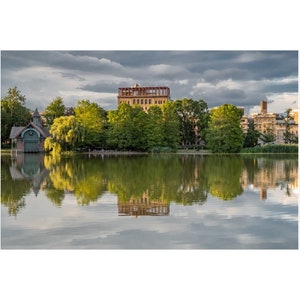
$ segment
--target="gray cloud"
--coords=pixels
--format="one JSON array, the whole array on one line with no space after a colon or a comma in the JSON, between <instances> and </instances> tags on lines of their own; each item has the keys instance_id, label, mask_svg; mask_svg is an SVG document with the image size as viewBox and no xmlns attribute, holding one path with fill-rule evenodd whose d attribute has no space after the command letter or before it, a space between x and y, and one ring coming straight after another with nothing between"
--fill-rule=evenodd
<instances>
[{"instance_id":1,"label":"gray cloud","mask_svg":"<svg viewBox=\"0 0 300 300\"><path fill-rule=\"evenodd\" d=\"M185 97L197 99L204 99L210 107L226 103L230 103L243 106L248 110L258 105L260 100L277 101L273 107L283 111L289 106L297 107L296 99L298 88L298 51L2 51L1 55L2 71L2 98L6 94L8 87L17 86L27 98L27 106L33 109L37 107L43 110L54 97L61 96L68 105L75 105L79 99L88 99L100 103L105 103L105 109L115 109L117 105L117 93L119 87L129 86L137 82L144 86L155 85L166 85L170 87L172 99L180 99Z\"/></svg>"}]
</instances>

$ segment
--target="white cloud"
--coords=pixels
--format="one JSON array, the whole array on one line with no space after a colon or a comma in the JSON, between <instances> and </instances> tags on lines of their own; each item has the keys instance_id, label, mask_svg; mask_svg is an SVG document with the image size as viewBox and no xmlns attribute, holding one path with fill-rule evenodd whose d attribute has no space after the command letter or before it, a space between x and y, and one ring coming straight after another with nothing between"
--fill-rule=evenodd
<instances>
[{"instance_id":1,"label":"white cloud","mask_svg":"<svg viewBox=\"0 0 300 300\"><path fill-rule=\"evenodd\" d=\"M183 85L187 85L189 82L189 80L188 79L185 79L181 80L175 80L175 84Z\"/></svg>"},{"instance_id":2,"label":"white cloud","mask_svg":"<svg viewBox=\"0 0 300 300\"><path fill-rule=\"evenodd\" d=\"M180 74L183 70L182 67L178 66L171 65L165 64L158 64L156 65L152 65L148 67L148 71L154 74L159 75L168 75L172 74L172 75L176 74Z\"/></svg>"},{"instance_id":3,"label":"white cloud","mask_svg":"<svg viewBox=\"0 0 300 300\"><path fill-rule=\"evenodd\" d=\"M230 79L220 81L216 84L216 88L224 87L228 89L237 89L241 88L241 83L237 81L233 81L230 77Z\"/></svg>"},{"instance_id":4,"label":"white cloud","mask_svg":"<svg viewBox=\"0 0 300 300\"><path fill-rule=\"evenodd\" d=\"M267 95L268 107L268 111L271 112L280 113L284 112L288 108L294 109L298 109L298 93L280 93L276 94L269 94Z\"/></svg>"}]
</instances>

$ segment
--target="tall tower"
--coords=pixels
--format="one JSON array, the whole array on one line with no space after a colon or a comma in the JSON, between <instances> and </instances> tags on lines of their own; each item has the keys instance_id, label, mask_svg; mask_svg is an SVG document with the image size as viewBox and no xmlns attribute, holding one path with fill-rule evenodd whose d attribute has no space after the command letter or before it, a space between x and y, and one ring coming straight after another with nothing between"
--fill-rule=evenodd
<instances>
[{"instance_id":1,"label":"tall tower","mask_svg":"<svg viewBox=\"0 0 300 300\"><path fill-rule=\"evenodd\" d=\"M263 114L267 114L267 101L261 100L260 103L261 113Z\"/></svg>"}]
</instances>

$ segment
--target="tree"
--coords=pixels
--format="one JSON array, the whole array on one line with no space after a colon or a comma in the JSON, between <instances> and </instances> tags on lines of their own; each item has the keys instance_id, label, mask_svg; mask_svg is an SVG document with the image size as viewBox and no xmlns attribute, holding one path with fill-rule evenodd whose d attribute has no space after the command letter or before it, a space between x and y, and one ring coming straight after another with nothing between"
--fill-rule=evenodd
<instances>
[{"instance_id":1,"label":"tree","mask_svg":"<svg viewBox=\"0 0 300 300\"><path fill-rule=\"evenodd\" d=\"M163 118L163 131L164 135L163 138L163 142L164 146L169 147L173 149L177 149L180 139L180 122L178 116L176 112L176 104L173 102L167 102L162 106Z\"/></svg>"},{"instance_id":2,"label":"tree","mask_svg":"<svg viewBox=\"0 0 300 300\"><path fill-rule=\"evenodd\" d=\"M285 144L298 143L298 138L296 134L291 133L291 125L294 124L294 120L291 115L292 108L288 108L285 113L286 113L286 117L284 119L285 126L284 139Z\"/></svg>"},{"instance_id":3,"label":"tree","mask_svg":"<svg viewBox=\"0 0 300 300\"><path fill-rule=\"evenodd\" d=\"M163 145L163 140L164 136L163 127L164 124L163 119L163 113L160 107L156 105L149 107L147 114L146 137L147 135L147 149L152 150L156 147L162 147Z\"/></svg>"},{"instance_id":4,"label":"tree","mask_svg":"<svg viewBox=\"0 0 300 300\"><path fill-rule=\"evenodd\" d=\"M31 114L29 109L25 107L26 97L15 87L13 88L9 88L7 94L1 101L1 142L4 143L8 141L11 128L14 126L24 126L28 124L32 118Z\"/></svg>"},{"instance_id":5,"label":"tree","mask_svg":"<svg viewBox=\"0 0 300 300\"><path fill-rule=\"evenodd\" d=\"M241 176L243 168L243 159L239 156L210 156L206 159L206 163L207 167L205 170L206 173L207 187L210 194L223 200L231 200L239 195L243 193L243 188L241 182Z\"/></svg>"},{"instance_id":6,"label":"tree","mask_svg":"<svg viewBox=\"0 0 300 300\"><path fill-rule=\"evenodd\" d=\"M85 146L92 147L104 146L105 140L105 132L107 120L107 115L106 111L97 104L88 100L80 100L74 109L76 120L84 129L84 134L82 142Z\"/></svg>"},{"instance_id":7,"label":"tree","mask_svg":"<svg viewBox=\"0 0 300 300\"><path fill-rule=\"evenodd\" d=\"M61 97L55 97L57 98L53 99L51 103L46 107L44 117L45 115L46 121L46 126L48 126L50 128L54 121L54 119L65 115L65 106Z\"/></svg>"},{"instance_id":8,"label":"tree","mask_svg":"<svg viewBox=\"0 0 300 300\"><path fill-rule=\"evenodd\" d=\"M275 140L275 136L272 129L270 128L268 128L266 132L267 133L263 133L260 135L260 139L264 142L262 143L273 143Z\"/></svg>"},{"instance_id":9,"label":"tree","mask_svg":"<svg viewBox=\"0 0 300 300\"><path fill-rule=\"evenodd\" d=\"M76 121L75 116L62 116L55 119L50 129L50 134L51 132L52 137L45 139L45 150L50 150L54 149L59 146L63 150L74 150L82 142L83 138L83 131L84 129L80 123Z\"/></svg>"},{"instance_id":10,"label":"tree","mask_svg":"<svg viewBox=\"0 0 300 300\"><path fill-rule=\"evenodd\" d=\"M245 137L243 147L246 148L255 147L258 143L258 139L260 136L261 135L260 132L254 129L254 124L253 120L251 121L249 121L249 128L247 134L245 134Z\"/></svg>"},{"instance_id":11,"label":"tree","mask_svg":"<svg viewBox=\"0 0 300 300\"><path fill-rule=\"evenodd\" d=\"M147 115L140 106L135 106L133 107L126 103L121 103L116 111L108 111L108 146L116 148L122 150L141 150L143 151L147 149L147 138L146 133L147 119Z\"/></svg>"},{"instance_id":12,"label":"tree","mask_svg":"<svg viewBox=\"0 0 300 300\"><path fill-rule=\"evenodd\" d=\"M182 138L181 144L187 147L191 145L195 146L199 146L201 140L204 140L204 129L207 127L209 116L207 103L203 99L196 100L185 98L181 100L176 100L175 104L178 117L180 121L180 127Z\"/></svg>"},{"instance_id":13,"label":"tree","mask_svg":"<svg viewBox=\"0 0 300 300\"><path fill-rule=\"evenodd\" d=\"M243 133L240 127L240 122L242 115L242 111L235 106L231 104L224 104L219 107L212 110L210 119L206 135L207 143L207 147L214 152L236 153L240 151L243 145Z\"/></svg>"}]
</instances>

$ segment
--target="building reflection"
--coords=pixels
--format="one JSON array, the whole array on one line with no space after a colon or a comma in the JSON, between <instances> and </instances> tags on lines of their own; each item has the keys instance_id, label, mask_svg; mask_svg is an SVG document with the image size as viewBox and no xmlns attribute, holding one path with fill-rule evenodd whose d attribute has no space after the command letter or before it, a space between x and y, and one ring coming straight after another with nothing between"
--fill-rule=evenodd
<instances>
[{"instance_id":1,"label":"building reflection","mask_svg":"<svg viewBox=\"0 0 300 300\"><path fill-rule=\"evenodd\" d=\"M10 173L13 180L26 180L30 182L33 192L37 196L49 173L49 170L46 169L44 163L44 155L41 153L19 153L12 159L12 163L10 167Z\"/></svg>"},{"instance_id":2,"label":"building reflection","mask_svg":"<svg viewBox=\"0 0 300 300\"><path fill-rule=\"evenodd\" d=\"M265 201L268 197L268 189L275 189L278 187L286 191L286 194L289 195L290 191L298 188L298 166L296 160L279 160L273 161L262 158L253 158L251 169L254 170L254 173L248 169L244 168L241 178L243 189L251 185L254 189L259 189L260 199Z\"/></svg>"},{"instance_id":3,"label":"building reflection","mask_svg":"<svg viewBox=\"0 0 300 300\"><path fill-rule=\"evenodd\" d=\"M169 215L170 209L169 203L164 203L163 201L150 199L147 192L144 192L141 198L137 199L132 198L125 202L118 199L118 215L121 216L137 216L135 217L142 216L165 216Z\"/></svg>"}]
</instances>

